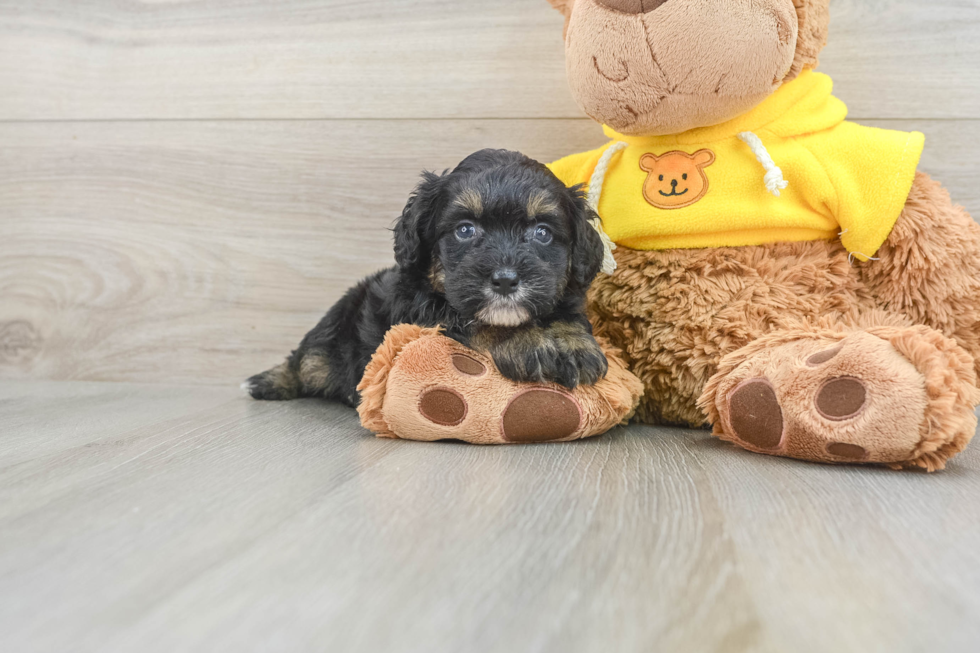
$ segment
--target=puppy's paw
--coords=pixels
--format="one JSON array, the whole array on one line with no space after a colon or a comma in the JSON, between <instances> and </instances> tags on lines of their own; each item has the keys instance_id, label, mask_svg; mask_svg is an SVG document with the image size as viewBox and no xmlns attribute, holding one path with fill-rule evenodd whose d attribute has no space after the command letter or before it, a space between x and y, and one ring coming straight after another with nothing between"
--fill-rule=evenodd
<instances>
[{"instance_id":1,"label":"puppy's paw","mask_svg":"<svg viewBox=\"0 0 980 653\"><path fill-rule=\"evenodd\" d=\"M546 355L538 357L542 360L541 371L543 381L554 382L573 390L578 384L593 385L605 376L608 370L607 359L595 341L590 336L574 339L559 338L552 341L550 346L542 350Z\"/></svg>"},{"instance_id":2,"label":"puppy's paw","mask_svg":"<svg viewBox=\"0 0 980 653\"><path fill-rule=\"evenodd\" d=\"M598 345L593 341L590 346L568 350L566 362L571 361L570 367L575 369L577 383L584 385L593 385L605 377L608 371L608 361ZM555 380L568 388L574 388L575 384L568 384L559 379Z\"/></svg>"},{"instance_id":3,"label":"puppy's paw","mask_svg":"<svg viewBox=\"0 0 980 653\"><path fill-rule=\"evenodd\" d=\"M591 385L604 378L608 370L608 361L592 336L586 333L550 333L532 344L513 340L507 347L501 347L492 352L494 363L506 378L520 382L553 382L572 390L580 384Z\"/></svg>"}]
</instances>

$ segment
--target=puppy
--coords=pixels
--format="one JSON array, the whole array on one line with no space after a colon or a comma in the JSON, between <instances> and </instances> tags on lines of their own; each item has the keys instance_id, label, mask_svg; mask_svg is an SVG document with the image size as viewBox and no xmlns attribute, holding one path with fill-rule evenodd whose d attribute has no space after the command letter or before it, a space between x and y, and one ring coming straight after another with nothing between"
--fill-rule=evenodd
<instances>
[{"instance_id":1,"label":"puppy","mask_svg":"<svg viewBox=\"0 0 980 653\"><path fill-rule=\"evenodd\" d=\"M397 265L364 279L340 299L283 364L250 378L244 386L255 399L282 400L303 397L324 397L355 406L360 402L356 388L372 355L391 326L405 322L430 327L442 325L446 335L474 349L489 352L502 375L515 381L556 382L568 388L598 382L607 372L607 361L595 340L584 312L586 290L600 269L603 253L602 241L588 221L595 217L579 188L568 189L545 166L521 154L503 150L483 150L470 155L449 174L425 173L394 228L394 252Z\"/></svg>"}]
</instances>

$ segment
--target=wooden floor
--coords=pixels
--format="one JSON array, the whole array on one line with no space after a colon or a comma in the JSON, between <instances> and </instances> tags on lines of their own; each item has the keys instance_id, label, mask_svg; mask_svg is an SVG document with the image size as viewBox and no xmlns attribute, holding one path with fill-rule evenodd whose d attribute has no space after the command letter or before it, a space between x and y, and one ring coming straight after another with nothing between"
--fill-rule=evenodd
<instances>
[{"instance_id":1,"label":"wooden floor","mask_svg":"<svg viewBox=\"0 0 980 653\"><path fill-rule=\"evenodd\" d=\"M353 410L313 400L282 404L253 402L226 388L60 382L0 383L0 651L423 651L427 652L602 651L621 653L660 651L977 651L980 643L980 449L975 444L940 475L800 464L739 451L701 432L632 426L591 441L533 446L483 447L451 443L426 444L375 439L359 428Z\"/></svg>"},{"instance_id":2,"label":"wooden floor","mask_svg":"<svg viewBox=\"0 0 980 653\"><path fill-rule=\"evenodd\" d=\"M441 653L769 651L777 652L980 651L980 443L937 475L811 465L743 453L702 433L634 426L585 443L500 448L379 441L362 431L352 411L324 403L258 404L239 395L238 382L280 360L354 280L392 262L390 228L423 168L441 170L481 147L507 147L546 161L603 144L602 130L576 107L565 80L560 16L543 0L155 0L0 0L0 378L0 548L0 652L367 651ZM922 168L947 185L955 201L980 217L980 0L831 0L831 37L820 63L858 123L927 133Z\"/></svg>"}]
</instances>

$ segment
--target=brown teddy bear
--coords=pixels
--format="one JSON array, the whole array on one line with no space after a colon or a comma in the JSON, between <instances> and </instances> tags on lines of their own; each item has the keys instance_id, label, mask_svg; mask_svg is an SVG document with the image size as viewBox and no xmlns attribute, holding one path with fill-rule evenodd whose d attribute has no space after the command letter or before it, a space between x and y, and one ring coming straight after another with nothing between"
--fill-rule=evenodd
<instances>
[{"instance_id":1,"label":"brown teddy bear","mask_svg":"<svg viewBox=\"0 0 980 653\"><path fill-rule=\"evenodd\" d=\"M831 79L813 71L826 40L829 0L548 0L564 14L567 67L571 91L585 112L603 125L611 142L600 149L559 160L550 167L566 184L586 184L606 235L618 246L590 292L590 315L595 329L644 386L635 417L644 422L696 427L711 424L715 435L755 452L824 462L875 463L935 470L966 446L977 428L974 408L980 401L980 226L917 166L924 143L922 134L873 129L846 122L846 106L832 95ZM431 383L425 374L405 375L393 413L418 413L417 399ZM606 393L628 396L614 384L634 382L625 374L607 380ZM383 402L384 388L366 377L362 388ZM485 383L506 384L490 365ZM500 406L488 420L500 423Z\"/></svg>"},{"instance_id":2,"label":"brown teddy bear","mask_svg":"<svg viewBox=\"0 0 980 653\"><path fill-rule=\"evenodd\" d=\"M593 326L623 350L629 368L646 386L637 414L642 421L695 426L711 423L716 435L758 452L831 462L877 462L937 469L966 445L976 430L977 372L980 368L980 228L929 176L916 171L923 135L876 130L844 121L846 106L831 95L831 80L812 71L826 39L830 0L550 0L566 17L565 37L569 85L586 114L603 123L614 144L557 162L552 167L566 183L591 182L600 162L606 167L598 207L605 229L617 244L615 273L600 276L591 290ZM715 154L701 199L683 209L645 200L646 154L692 153L703 148Z\"/></svg>"}]
</instances>

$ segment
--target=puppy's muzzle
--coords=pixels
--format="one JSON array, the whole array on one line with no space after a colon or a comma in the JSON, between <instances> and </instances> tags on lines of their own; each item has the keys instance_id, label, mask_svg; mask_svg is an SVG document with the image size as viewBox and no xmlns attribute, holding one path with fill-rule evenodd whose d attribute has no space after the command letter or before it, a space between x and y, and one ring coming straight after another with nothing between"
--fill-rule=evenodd
<instances>
[{"instance_id":1,"label":"puppy's muzzle","mask_svg":"<svg viewBox=\"0 0 980 653\"><path fill-rule=\"evenodd\" d=\"M520 284L520 280L516 271L511 268L501 268L493 272L491 276L491 286L494 293L503 296L508 296L517 291Z\"/></svg>"},{"instance_id":2,"label":"puppy's muzzle","mask_svg":"<svg viewBox=\"0 0 980 653\"><path fill-rule=\"evenodd\" d=\"M485 287L484 292L485 301L483 307L476 314L477 319L486 324L497 326L515 327L525 323L531 318L531 312L525 305L527 298L527 288L521 284L520 276L514 268L504 267L496 270L490 275L490 283Z\"/></svg>"}]
</instances>

